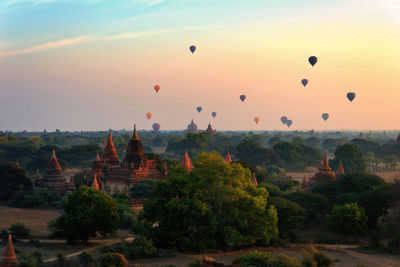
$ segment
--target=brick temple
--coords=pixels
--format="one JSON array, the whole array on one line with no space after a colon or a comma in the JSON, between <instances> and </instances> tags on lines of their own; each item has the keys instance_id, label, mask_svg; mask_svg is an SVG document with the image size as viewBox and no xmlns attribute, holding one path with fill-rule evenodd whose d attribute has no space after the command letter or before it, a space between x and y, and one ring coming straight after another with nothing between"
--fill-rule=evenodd
<instances>
[{"instance_id":1,"label":"brick temple","mask_svg":"<svg viewBox=\"0 0 400 267\"><path fill-rule=\"evenodd\" d=\"M137 133L135 124L133 134L128 144L124 160L120 163L112 138L112 133L110 132L107 137L103 154L101 158L97 155L92 168L93 175L98 187L103 191L111 195L115 193L127 193L134 184L142 180L158 180L165 179L167 170L165 164L161 170L158 169L156 159L148 159L143 150L142 144Z\"/></svg>"}]
</instances>

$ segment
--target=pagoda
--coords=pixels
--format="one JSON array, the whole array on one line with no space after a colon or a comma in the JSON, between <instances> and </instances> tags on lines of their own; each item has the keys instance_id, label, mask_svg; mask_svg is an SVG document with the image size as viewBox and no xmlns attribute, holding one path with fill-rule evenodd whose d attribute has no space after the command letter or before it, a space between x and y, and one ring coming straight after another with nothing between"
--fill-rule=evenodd
<instances>
[{"instance_id":1,"label":"pagoda","mask_svg":"<svg viewBox=\"0 0 400 267\"><path fill-rule=\"evenodd\" d=\"M318 171L310 181L311 184L312 182L312 185L320 184L334 180L335 180L336 177L329 165L327 158L327 154L325 151L325 154L321 164L319 168L318 167Z\"/></svg>"},{"instance_id":2,"label":"pagoda","mask_svg":"<svg viewBox=\"0 0 400 267\"><path fill-rule=\"evenodd\" d=\"M147 159L145 156L141 142L138 137L136 129L136 125L134 125L134 131L132 136L128 144L128 145L125 158L123 164L127 167L131 168L132 169L142 169L147 167Z\"/></svg>"},{"instance_id":3,"label":"pagoda","mask_svg":"<svg viewBox=\"0 0 400 267\"><path fill-rule=\"evenodd\" d=\"M101 160L104 164L110 166L119 164L119 158L116 152L116 151L112 138L112 133L111 130L107 136L107 141L104 150Z\"/></svg>"},{"instance_id":4,"label":"pagoda","mask_svg":"<svg viewBox=\"0 0 400 267\"><path fill-rule=\"evenodd\" d=\"M8 235L8 241L5 250L3 259L0 262L0 267L16 267L18 263L13 245L11 234Z\"/></svg>"},{"instance_id":5,"label":"pagoda","mask_svg":"<svg viewBox=\"0 0 400 267\"><path fill-rule=\"evenodd\" d=\"M365 134L363 134L365 133L361 131L358 137L358 139L360 139L365 140L366 138Z\"/></svg>"},{"instance_id":6,"label":"pagoda","mask_svg":"<svg viewBox=\"0 0 400 267\"><path fill-rule=\"evenodd\" d=\"M226 156L225 155L225 160L229 163L233 162L232 161L229 151L228 149Z\"/></svg>"},{"instance_id":7,"label":"pagoda","mask_svg":"<svg viewBox=\"0 0 400 267\"><path fill-rule=\"evenodd\" d=\"M338 177L344 175L345 173L342 162L340 159L339 164L336 172L336 176Z\"/></svg>"},{"instance_id":8,"label":"pagoda","mask_svg":"<svg viewBox=\"0 0 400 267\"><path fill-rule=\"evenodd\" d=\"M198 133L198 126L195 124L193 119L192 119L190 124L187 127L187 133Z\"/></svg>"},{"instance_id":9,"label":"pagoda","mask_svg":"<svg viewBox=\"0 0 400 267\"><path fill-rule=\"evenodd\" d=\"M107 142L104 149L103 155L99 161L99 156L96 156L92 169L93 176L97 181L99 189L111 195L118 192L127 193L133 185L142 180L159 180L165 178L166 171L160 170L157 167L157 163L156 159L148 158L144 152L143 147L137 132L135 124L132 137L131 137L127 147L125 157L122 163L120 163L112 139L111 131L107 137Z\"/></svg>"},{"instance_id":10,"label":"pagoda","mask_svg":"<svg viewBox=\"0 0 400 267\"><path fill-rule=\"evenodd\" d=\"M255 172L253 172L252 177L252 181L255 186L259 185L258 184L256 177Z\"/></svg>"},{"instance_id":11,"label":"pagoda","mask_svg":"<svg viewBox=\"0 0 400 267\"><path fill-rule=\"evenodd\" d=\"M38 186L41 187L46 187L51 191L56 194L67 195L72 192L72 188L63 176L62 174L62 170L57 158L54 150L53 149L52 155L49 161L48 166L42 180L38 182Z\"/></svg>"},{"instance_id":12,"label":"pagoda","mask_svg":"<svg viewBox=\"0 0 400 267\"><path fill-rule=\"evenodd\" d=\"M186 149L183 157L180 162L182 167L185 168L185 169L187 172L191 172L193 169L193 167L189 156L187 152L187 151Z\"/></svg>"},{"instance_id":13,"label":"pagoda","mask_svg":"<svg viewBox=\"0 0 400 267\"><path fill-rule=\"evenodd\" d=\"M205 133L209 134L214 135L216 134L216 130L214 129L212 129L212 127L210 123L209 122L207 129L206 128Z\"/></svg>"}]
</instances>

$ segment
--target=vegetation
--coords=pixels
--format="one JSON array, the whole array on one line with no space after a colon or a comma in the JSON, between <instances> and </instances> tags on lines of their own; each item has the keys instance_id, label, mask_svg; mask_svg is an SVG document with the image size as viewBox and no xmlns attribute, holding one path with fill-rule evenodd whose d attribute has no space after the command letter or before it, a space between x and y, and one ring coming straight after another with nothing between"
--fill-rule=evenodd
<instances>
[{"instance_id":1,"label":"vegetation","mask_svg":"<svg viewBox=\"0 0 400 267\"><path fill-rule=\"evenodd\" d=\"M51 229L52 229L55 236L61 236L66 238L69 242L80 241L87 242L90 237L94 237L98 233L104 237L115 232L118 228L120 217L116 201L106 194L98 190L85 186L81 186L76 192L71 194L62 205L65 213L57 219L49 224Z\"/></svg>"},{"instance_id":2,"label":"vegetation","mask_svg":"<svg viewBox=\"0 0 400 267\"><path fill-rule=\"evenodd\" d=\"M367 225L367 217L365 214L364 209L359 207L357 203L348 203L343 205L335 205L332 211L330 219L330 224L333 231L343 234L346 236L350 236L359 235L365 234Z\"/></svg>"},{"instance_id":3,"label":"vegetation","mask_svg":"<svg viewBox=\"0 0 400 267\"><path fill-rule=\"evenodd\" d=\"M257 188L252 184L250 172L238 164L230 164L215 152L209 154L203 153L194 160L195 169L189 174L181 168L169 169L168 180L158 182L155 188L154 197L144 202L144 210L139 216L140 224L135 227L135 233L143 235L153 240L157 246L176 249L180 251L187 250L203 250L209 248L224 246L241 246L259 243L267 245L277 233L277 219L276 210L273 206L267 207L268 192L263 188Z\"/></svg>"},{"instance_id":4,"label":"vegetation","mask_svg":"<svg viewBox=\"0 0 400 267\"><path fill-rule=\"evenodd\" d=\"M15 164L11 163L6 163L1 165L0 166L0 200L6 200L10 198L13 194L20 190L25 191L31 189L32 185L31 181L27 176L26 170L18 168Z\"/></svg>"}]
</instances>

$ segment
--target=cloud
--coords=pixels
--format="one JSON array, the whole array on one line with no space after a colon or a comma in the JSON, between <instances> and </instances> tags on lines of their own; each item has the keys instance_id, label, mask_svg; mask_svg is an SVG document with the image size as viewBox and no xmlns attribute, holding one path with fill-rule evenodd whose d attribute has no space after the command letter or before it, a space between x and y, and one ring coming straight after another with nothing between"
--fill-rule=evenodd
<instances>
[{"instance_id":1,"label":"cloud","mask_svg":"<svg viewBox=\"0 0 400 267\"><path fill-rule=\"evenodd\" d=\"M85 43L92 41L112 41L116 40L138 38L144 36L156 35L165 33L173 31L175 29L165 29L161 30L142 32L133 32L123 33L115 35L104 36L92 35L86 35L54 41L48 42L30 47L22 49L16 50L0 51L0 57L6 57L20 55L29 54L44 51L61 48L69 46L74 45Z\"/></svg>"},{"instance_id":2,"label":"cloud","mask_svg":"<svg viewBox=\"0 0 400 267\"><path fill-rule=\"evenodd\" d=\"M86 36L80 36L72 38L57 40L58 41L49 42L38 45L23 49L17 50L6 51L2 51L0 52L0 56L4 57L17 55L28 54L42 51L54 49L63 47L77 44L82 43L89 41L93 39L93 36L89 35L84 35Z\"/></svg>"}]
</instances>

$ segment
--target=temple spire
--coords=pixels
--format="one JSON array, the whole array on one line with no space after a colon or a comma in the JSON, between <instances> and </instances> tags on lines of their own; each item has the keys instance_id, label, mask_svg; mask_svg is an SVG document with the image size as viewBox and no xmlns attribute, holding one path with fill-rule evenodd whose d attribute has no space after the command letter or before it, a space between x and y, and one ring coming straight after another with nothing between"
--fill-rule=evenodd
<instances>
[{"instance_id":1,"label":"temple spire","mask_svg":"<svg viewBox=\"0 0 400 267\"><path fill-rule=\"evenodd\" d=\"M252 179L253 184L256 186L258 185L258 183L256 177L255 172L253 172Z\"/></svg>"},{"instance_id":2,"label":"temple spire","mask_svg":"<svg viewBox=\"0 0 400 267\"><path fill-rule=\"evenodd\" d=\"M138 139L139 138L136 130L136 124L134 124L134 130L133 135L133 139Z\"/></svg>"},{"instance_id":3,"label":"temple spire","mask_svg":"<svg viewBox=\"0 0 400 267\"><path fill-rule=\"evenodd\" d=\"M111 130L107 137L107 143L105 147L104 152L102 156L102 162L103 160L106 164L113 165L118 165L119 163L119 159L114 145L113 143Z\"/></svg>"},{"instance_id":4,"label":"temple spire","mask_svg":"<svg viewBox=\"0 0 400 267\"><path fill-rule=\"evenodd\" d=\"M323 159L322 166L322 167L327 168L329 168L329 164L327 158L327 153L326 151Z\"/></svg>"},{"instance_id":5,"label":"temple spire","mask_svg":"<svg viewBox=\"0 0 400 267\"><path fill-rule=\"evenodd\" d=\"M8 240L5 250L3 259L0 262L0 266L4 266L9 267L17 266L18 263L12 241L11 233L10 235L9 233Z\"/></svg>"},{"instance_id":6,"label":"temple spire","mask_svg":"<svg viewBox=\"0 0 400 267\"><path fill-rule=\"evenodd\" d=\"M193 168L193 166L192 166L190 158L187 152L187 150L185 150L185 153L182 159L181 160L181 166L185 168L186 171L191 172Z\"/></svg>"},{"instance_id":7,"label":"temple spire","mask_svg":"<svg viewBox=\"0 0 400 267\"><path fill-rule=\"evenodd\" d=\"M98 152L97 150L96 160L95 158L96 161L100 161L100 157Z\"/></svg>"},{"instance_id":8,"label":"temple spire","mask_svg":"<svg viewBox=\"0 0 400 267\"><path fill-rule=\"evenodd\" d=\"M342 162L340 159L339 163L336 173L337 176L340 176L345 174Z\"/></svg>"},{"instance_id":9,"label":"temple spire","mask_svg":"<svg viewBox=\"0 0 400 267\"><path fill-rule=\"evenodd\" d=\"M16 160L16 166L19 170L20 167L19 162L20 161Z\"/></svg>"},{"instance_id":10,"label":"temple spire","mask_svg":"<svg viewBox=\"0 0 400 267\"><path fill-rule=\"evenodd\" d=\"M233 162L232 161L229 151L228 149L226 156L225 155L225 160L229 163Z\"/></svg>"}]
</instances>

